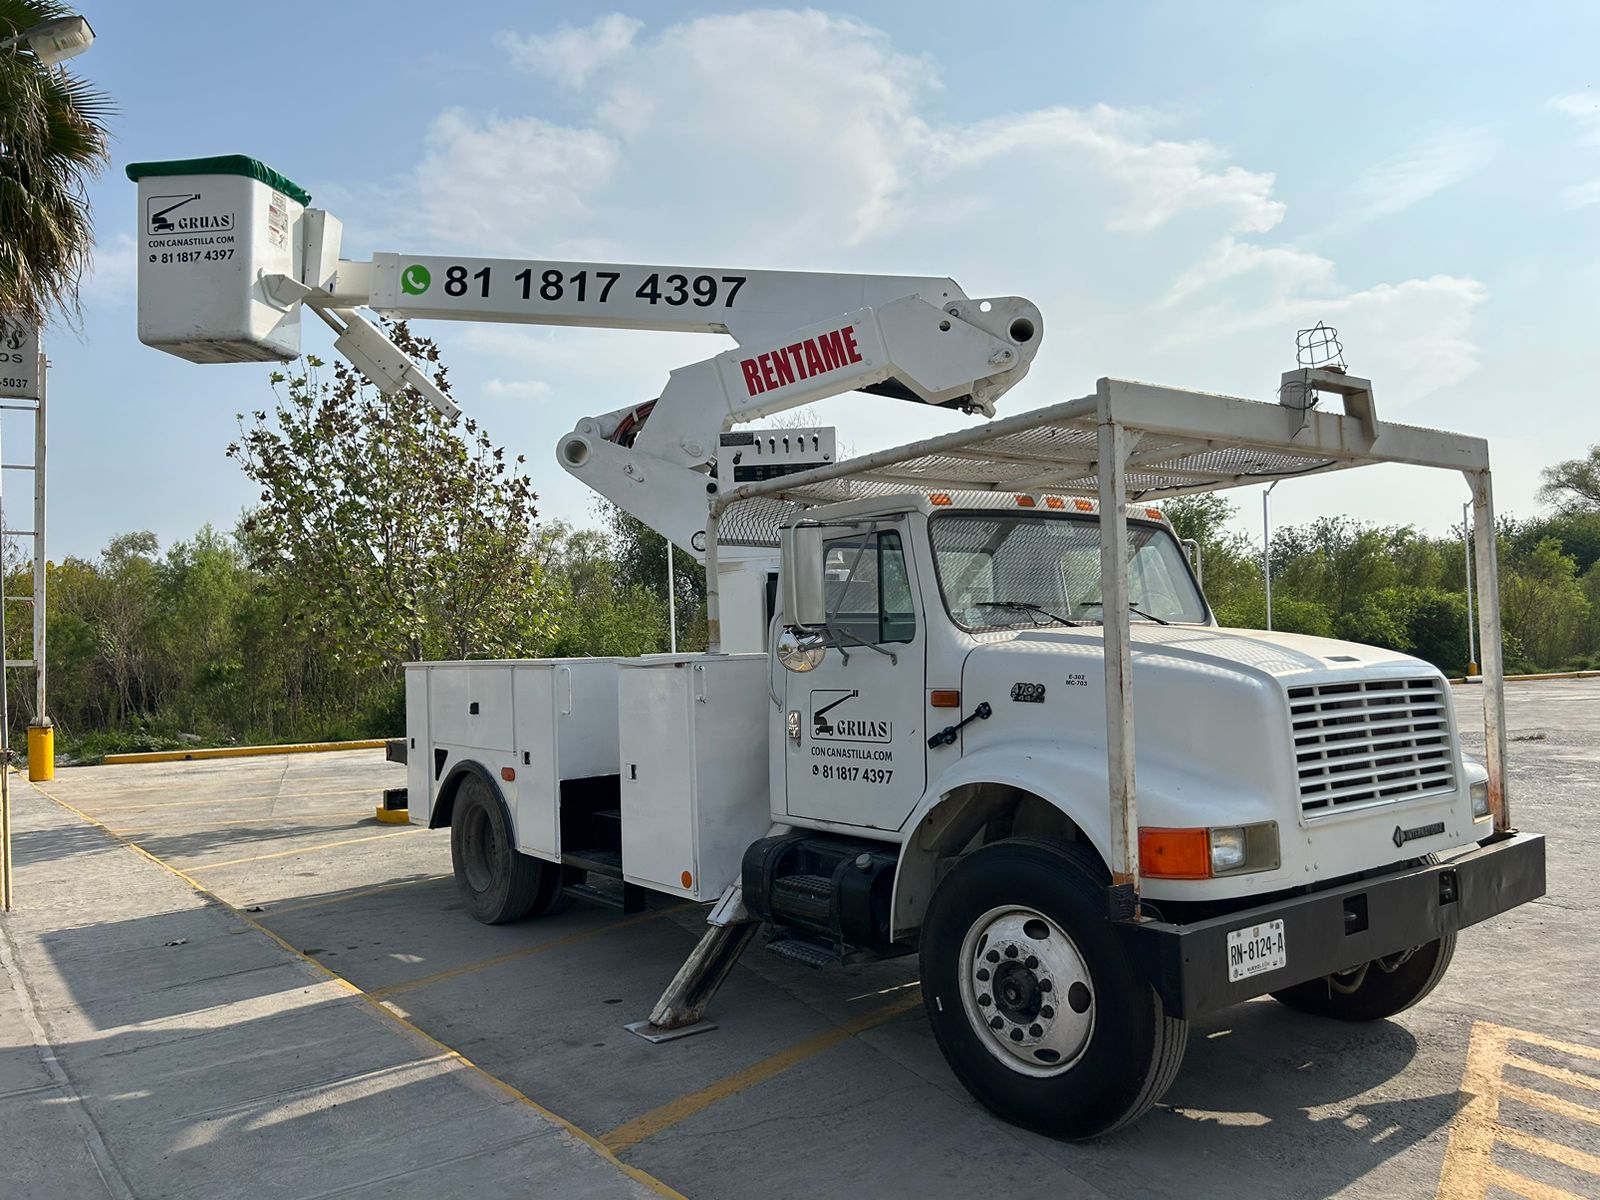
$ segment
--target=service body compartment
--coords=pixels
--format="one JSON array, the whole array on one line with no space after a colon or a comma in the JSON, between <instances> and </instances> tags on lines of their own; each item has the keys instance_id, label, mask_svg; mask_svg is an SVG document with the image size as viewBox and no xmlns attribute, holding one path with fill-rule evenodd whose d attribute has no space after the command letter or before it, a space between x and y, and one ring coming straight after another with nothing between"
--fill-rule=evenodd
<instances>
[{"instance_id":1,"label":"service body compartment","mask_svg":"<svg viewBox=\"0 0 1600 1200\"><path fill-rule=\"evenodd\" d=\"M713 900L738 878L744 849L768 832L771 822L768 788L768 657L762 654L676 656L624 662L618 676L623 878L632 883L698 900Z\"/></svg>"},{"instance_id":2,"label":"service body compartment","mask_svg":"<svg viewBox=\"0 0 1600 1200\"><path fill-rule=\"evenodd\" d=\"M408 788L413 818L430 824L440 787L463 762L478 763L490 774L512 812L517 850L552 862L560 858L560 798L562 781L618 774L617 659L586 658L407 664Z\"/></svg>"}]
</instances>

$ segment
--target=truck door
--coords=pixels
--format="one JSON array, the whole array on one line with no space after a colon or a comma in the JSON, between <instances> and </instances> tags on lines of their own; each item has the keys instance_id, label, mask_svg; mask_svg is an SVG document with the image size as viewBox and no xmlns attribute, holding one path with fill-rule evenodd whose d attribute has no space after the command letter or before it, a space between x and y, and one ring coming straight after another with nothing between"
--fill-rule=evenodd
<instances>
[{"instance_id":1,"label":"truck door","mask_svg":"<svg viewBox=\"0 0 1600 1200\"><path fill-rule=\"evenodd\" d=\"M864 532L846 532L825 542L829 647L821 664L807 673L786 673L786 802L791 816L890 830L899 828L921 796L925 785L924 674L925 631L913 564L898 529L875 529Z\"/></svg>"}]
</instances>

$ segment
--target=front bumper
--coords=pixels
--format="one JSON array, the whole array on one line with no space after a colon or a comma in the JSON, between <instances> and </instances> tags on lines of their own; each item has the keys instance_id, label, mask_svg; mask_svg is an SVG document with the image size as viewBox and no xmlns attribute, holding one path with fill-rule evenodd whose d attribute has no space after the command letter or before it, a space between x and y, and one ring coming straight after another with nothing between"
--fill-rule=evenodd
<instances>
[{"instance_id":1,"label":"front bumper","mask_svg":"<svg viewBox=\"0 0 1600 1200\"><path fill-rule=\"evenodd\" d=\"M1186 924L1151 921L1117 923L1131 954L1139 961L1172 1015L1191 1018L1261 995L1424 944L1539 897L1545 893L1545 849L1543 836L1515 833L1437 863L1405 868L1308 894L1281 897L1256 907ZM1235 981L1229 980L1227 934L1272 920L1283 920L1288 963L1284 967Z\"/></svg>"}]
</instances>

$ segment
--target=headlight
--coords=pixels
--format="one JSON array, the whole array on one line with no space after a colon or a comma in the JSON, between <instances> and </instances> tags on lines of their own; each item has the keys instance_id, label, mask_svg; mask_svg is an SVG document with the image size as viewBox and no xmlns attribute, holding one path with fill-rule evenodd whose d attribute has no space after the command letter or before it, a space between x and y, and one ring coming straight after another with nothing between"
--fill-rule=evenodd
<instances>
[{"instance_id":1,"label":"headlight","mask_svg":"<svg viewBox=\"0 0 1600 1200\"><path fill-rule=\"evenodd\" d=\"M1211 828L1209 834L1211 871L1212 875L1222 874L1244 865L1246 858L1245 833L1242 827Z\"/></svg>"},{"instance_id":2,"label":"headlight","mask_svg":"<svg viewBox=\"0 0 1600 1200\"><path fill-rule=\"evenodd\" d=\"M1473 819L1480 819L1490 814L1489 793L1489 785L1487 779L1471 783L1470 790Z\"/></svg>"}]
</instances>

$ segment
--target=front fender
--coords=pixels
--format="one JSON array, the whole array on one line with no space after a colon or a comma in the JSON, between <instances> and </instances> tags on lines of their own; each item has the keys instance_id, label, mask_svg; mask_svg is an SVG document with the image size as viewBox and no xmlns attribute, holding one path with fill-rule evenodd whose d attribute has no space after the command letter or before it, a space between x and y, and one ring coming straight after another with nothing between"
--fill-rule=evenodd
<instances>
[{"instance_id":1,"label":"front fender","mask_svg":"<svg viewBox=\"0 0 1600 1200\"><path fill-rule=\"evenodd\" d=\"M918 928L935 884L939 859L957 849L939 842L948 824L940 820L940 807L962 788L985 784L1036 796L1064 814L1107 864L1111 857L1108 771L1103 742L1060 741L993 744L963 756L933 777L905 826L891 906L893 936ZM1139 823L1148 826L1192 827L1282 818L1270 793L1243 788L1239 781L1208 777L1186 762L1165 759L1153 748L1139 751L1136 772Z\"/></svg>"}]
</instances>

